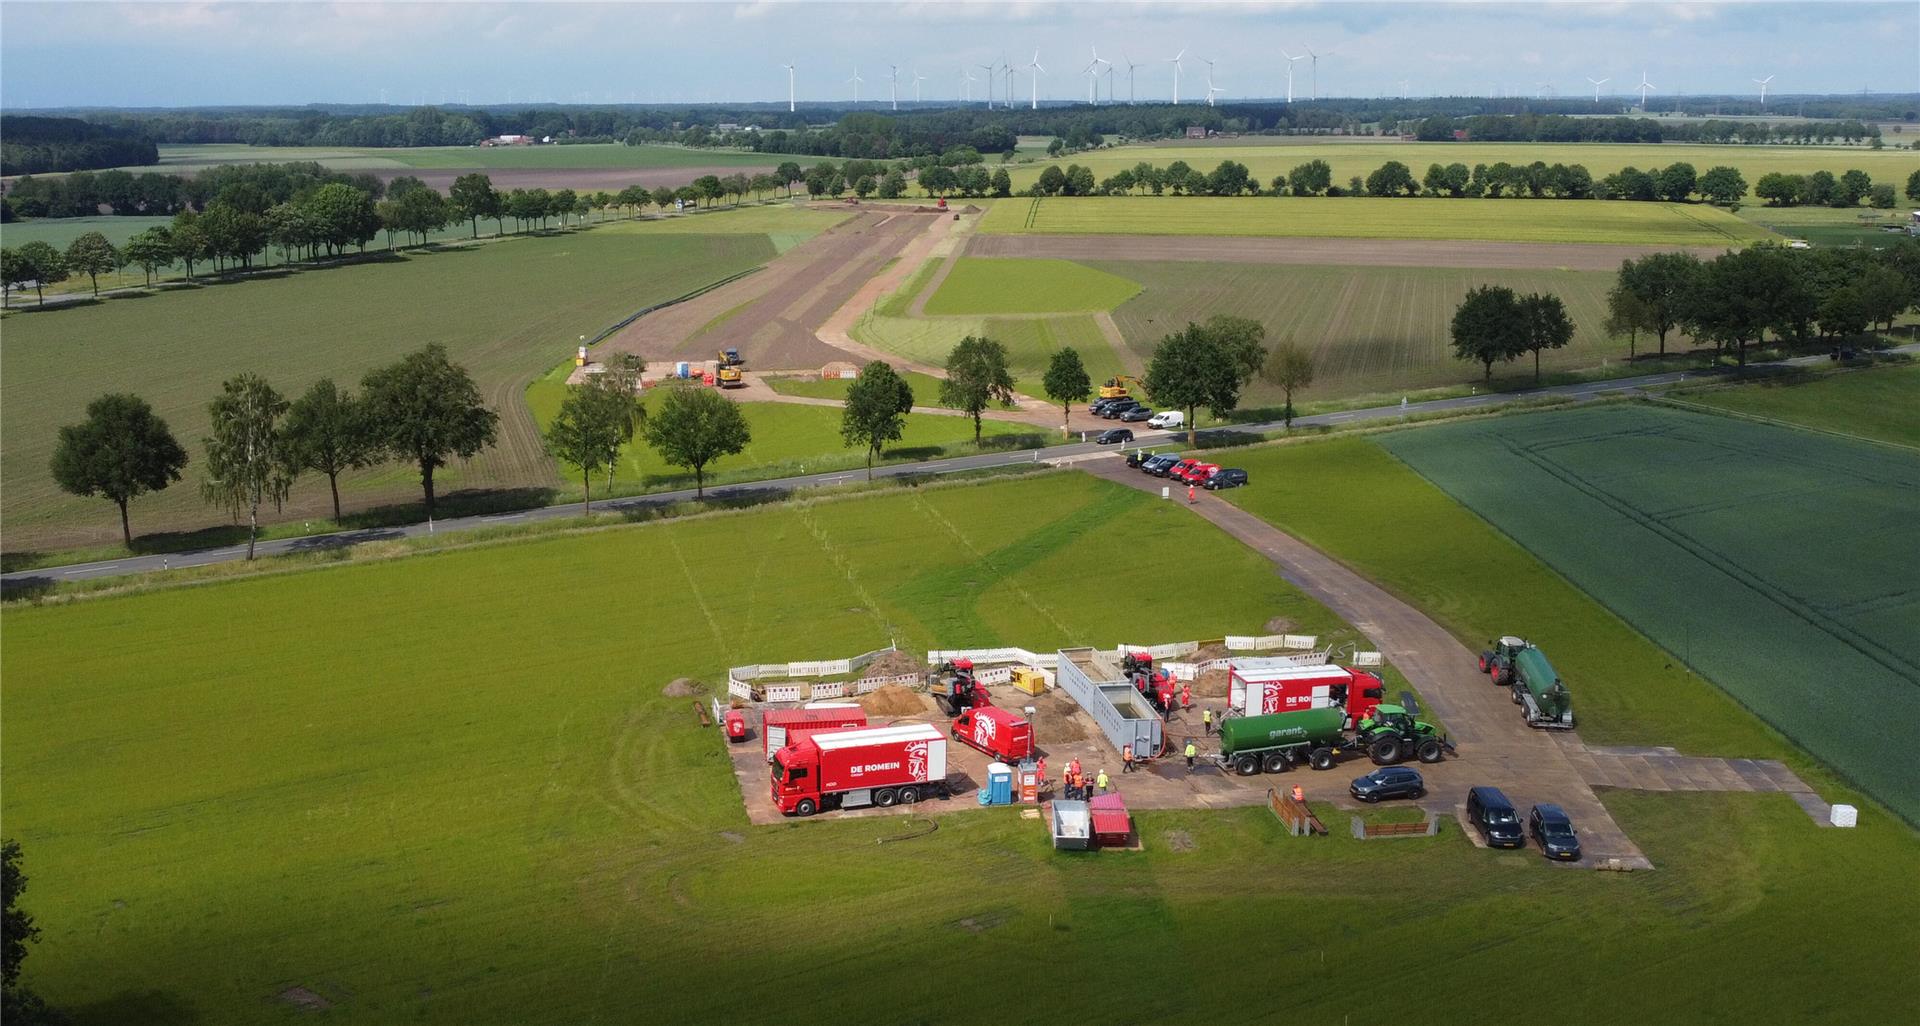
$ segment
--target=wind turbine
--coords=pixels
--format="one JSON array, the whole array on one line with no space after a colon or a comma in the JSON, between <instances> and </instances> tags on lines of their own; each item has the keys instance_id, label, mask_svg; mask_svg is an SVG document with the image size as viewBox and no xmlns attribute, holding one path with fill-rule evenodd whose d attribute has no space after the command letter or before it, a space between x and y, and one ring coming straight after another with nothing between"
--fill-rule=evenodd
<instances>
[{"instance_id":1,"label":"wind turbine","mask_svg":"<svg viewBox=\"0 0 1920 1026\"><path fill-rule=\"evenodd\" d=\"M1280 53L1287 59L1287 101L1290 105L1294 101L1293 88L1293 79L1294 63L1305 58L1305 54L1297 56L1290 55L1283 48Z\"/></svg>"},{"instance_id":2,"label":"wind turbine","mask_svg":"<svg viewBox=\"0 0 1920 1026\"><path fill-rule=\"evenodd\" d=\"M916 104L921 103L921 93L920 82L926 79L924 76L919 75L916 67L913 74L914 94L914 99Z\"/></svg>"},{"instance_id":3,"label":"wind turbine","mask_svg":"<svg viewBox=\"0 0 1920 1026\"><path fill-rule=\"evenodd\" d=\"M1310 47L1306 49L1311 62L1312 98L1316 102L1318 98L1317 77L1317 67L1318 59L1322 56L1332 56L1335 51L1329 50L1327 54L1317 54Z\"/></svg>"},{"instance_id":4,"label":"wind turbine","mask_svg":"<svg viewBox=\"0 0 1920 1026\"><path fill-rule=\"evenodd\" d=\"M987 86L986 104L988 108L992 109L992 88L997 68L995 64L990 63L986 65L979 65L986 73L985 81ZM972 78L969 71L968 77L971 82Z\"/></svg>"},{"instance_id":5,"label":"wind turbine","mask_svg":"<svg viewBox=\"0 0 1920 1026\"><path fill-rule=\"evenodd\" d=\"M1134 75L1136 67L1145 66L1132 62L1123 52L1123 58L1129 69L1129 105L1134 105L1136 96L1135 89L1135 79ZM1110 96L1111 94L1111 79L1110 81Z\"/></svg>"},{"instance_id":6,"label":"wind turbine","mask_svg":"<svg viewBox=\"0 0 1920 1026\"><path fill-rule=\"evenodd\" d=\"M1182 66L1181 62L1185 53L1185 47L1173 58L1166 60L1172 64L1174 69L1174 79L1172 99L1173 104L1178 105L1179 101L1179 89Z\"/></svg>"},{"instance_id":7,"label":"wind turbine","mask_svg":"<svg viewBox=\"0 0 1920 1026\"><path fill-rule=\"evenodd\" d=\"M1039 76L1046 74L1044 67L1038 63L1039 50L1035 50L1032 60L1028 66L1032 70L1030 74L1031 87L1030 102L1030 110L1037 110L1037 84Z\"/></svg>"},{"instance_id":8,"label":"wind turbine","mask_svg":"<svg viewBox=\"0 0 1920 1026\"><path fill-rule=\"evenodd\" d=\"M891 110L898 111L897 86L897 74L898 70L897 65L890 65L889 88L890 94Z\"/></svg>"},{"instance_id":9,"label":"wind turbine","mask_svg":"<svg viewBox=\"0 0 1920 1026\"><path fill-rule=\"evenodd\" d=\"M1114 85L1115 83L1114 78L1116 67L1113 62L1108 61L1106 73L1107 79L1109 102L1110 106L1116 102Z\"/></svg>"},{"instance_id":10,"label":"wind turbine","mask_svg":"<svg viewBox=\"0 0 1920 1026\"><path fill-rule=\"evenodd\" d=\"M794 113L795 107L795 66L791 64L785 66L789 73L789 111Z\"/></svg>"},{"instance_id":11,"label":"wind turbine","mask_svg":"<svg viewBox=\"0 0 1920 1026\"><path fill-rule=\"evenodd\" d=\"M1610 77L1606 78L1594 79L1588 76L1587 81L1594 86L1594 102L1597 104L1600 100L1600 87L1610 81Z\"/></svg>"},{"instance_id":12,"label":"wind turbine","mask_svg":"<svg viewBox=\"0 0 1920 1026\"><path fill-rule=\"evenodd\" d=\"M1213 60L1202 57L1196 58L1207 66L1207 70L1205 78L1207 85L1206 102L1209 107L1214 106L1214 93L1221 91L1213 86L1212 75L1216 64Z\"/></svg>"},{"instance_id":13,"label":"wind turbine","mask_svg":"<svg viewBox=\"0 0 1920 1026\"><path fill-rule=\"evenodd\" d=\"M1089 105L1097 105L1097 86L1099 73L1098 69L1101 64L1112 64L1098 57L1097 47L1089 47L1093 58L1083 71L1089 78Z\"/></svg>"},{"instance_id":14,"label":"wind turbine","mask_svg":"<svg viewBox=\"0 0 1920 1026\"><path fill-rule=\"evenodd\" d=\"M1409 80L1403 79L1398 81L1399 89L1399 98L1405 100L1409 84Z\"/></svg>"},{"instance_id":15,"label":"wind turbine","mask_svg":"<svg viewBox=\"0 0 1920 1026\"><path fill-rule=\"evenodd\" d=\"M857 66L855 66L853 76L848 80L854 87L854 103L857 108L860 101L860 86L863 80L859 74Z\"/></svg>"},{"instance_id":16,"label":"wind turbine","mask_svg":"<svg viewBox=\"0 0 1920 1026\"><path fill-rule=\"evenodd\" d=\"M1640 108L1645 112L1647 105L1647 94L1655 89L1648 81L1646 73L1643 68L1642 83L1637 87L1641 94Z\"/></svg>"},{"instance_id":17,"label":"wind turbine","mask_svg":"<svg viewBox=\"0 0 1920 1026\"><path fill-rule=\"evenodd\" d=\"M963 67L962 74L964 97L964 102L970 104L971 100L971 86L976 79L971 74L970 69Z\"/></svg>"},{"instance_id":18,"label":"wind turbine","mask_svg":"<svg viewBox=\"0 0 1920 1026\"><path fill-rule=\"evenodd\" d=\"M1760 102L1764 110L1766 99L1766 94L1768 86L1775 76L1770 74L1766 79L1752 79L1754 83L1760 86Z\"/></svg>"},{"instance_id":19,"label":"wind turbine","mask_svg":"<svg viewBox=\"0 0 1920 1026\"><path fill-rule=\"evenodd\" d=\"M1010 64L1010 57L1003 54L1002 67L1006 77L1005 101L1007 110L1013 109L1014 103L1012 96L1013 83L1018 70Z\"/></svg>"}]
</instances>

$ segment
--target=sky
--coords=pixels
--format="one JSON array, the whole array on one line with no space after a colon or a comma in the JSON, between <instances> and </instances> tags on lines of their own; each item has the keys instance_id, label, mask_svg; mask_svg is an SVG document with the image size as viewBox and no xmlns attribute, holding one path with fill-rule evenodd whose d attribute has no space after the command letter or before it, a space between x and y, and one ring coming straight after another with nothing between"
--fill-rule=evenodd
<instances>
[{"instance_id":1,"label":"sky","mask_svg":"<svg viewBox=\"0 0 1920 1026\"><path fill-rule=\"evenodd\" d=\"M890 65L898 65L898 96L932 99L983 98L982 65L1008 58L1022 70L1038 54L1040 99L1085 100L1093 50L1117 67L1100 85L1102 97L1170 99L1178 50L1182 100L1203 99L1209 75L1222 100L1286 96L1288 54L1318 51L1318 91L1325 96L1592 95L1591 79L1610 79L1601 92L1624 96L1644 78L1653 85L1652 106L1676 94L1756 94L1754 79L1773 76L1769 95L1846 92L1920 92L1920 2L1587 2L1265 3L1080 1L1075 3L965 2L421 3L6 2L0 4L0 106L7 108L337 103L713 102L785 100L789 62L800 101L849 101L857 67L862 99L886 101ZM1314 60L1293 64L1295 97L1313 93ZM1024 100L1035 86L1024 69L1014 90Z\"/></svg>"}]
</instances>

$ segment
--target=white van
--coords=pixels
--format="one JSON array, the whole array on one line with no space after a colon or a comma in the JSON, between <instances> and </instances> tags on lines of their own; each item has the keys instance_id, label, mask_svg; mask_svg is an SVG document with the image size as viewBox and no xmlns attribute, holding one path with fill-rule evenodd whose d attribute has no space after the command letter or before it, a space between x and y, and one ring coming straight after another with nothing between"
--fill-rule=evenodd
<instances>
[{"instance_id":1,"label":"white van","mask_svg":"<svg viewBox=\"0 0 1920 1026\"><path fill-rule=\"evenodd\" d=\"M1147 421L1148 427L1158 429L1178 429L1184 427L1184 413L1179 411L1163 411L1156 414Z\"/></svg>"}]
</instances>

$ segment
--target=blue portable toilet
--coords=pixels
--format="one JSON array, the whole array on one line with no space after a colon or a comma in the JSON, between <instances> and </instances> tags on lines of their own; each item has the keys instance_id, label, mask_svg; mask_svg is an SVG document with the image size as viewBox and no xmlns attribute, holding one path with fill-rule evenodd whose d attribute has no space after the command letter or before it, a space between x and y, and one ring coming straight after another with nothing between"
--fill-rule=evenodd
<instances>
[{"instance_id":1,"label":"blue portable toilet","mask_svg":"<svg viewBox=\"0 0 1920 1026\"><path fill-rule=\"evenodd\" d=\"M686 361L680 361L675 364L675 376L684 379L690 377L690 364Z\"/></svg>"},{"instance_id":2,"label":"blue portable toilet","mask_svg":"<svg viewBox=\"0 0 1920 1026\"><path fill-rule=\"evenodd\" d=\"M992 805L1010 805L1013 800L1013 768L1005 763L995 762L989 764L987 771L987 782L983 792L983 804Z\"/></svg>"}]
</instances>

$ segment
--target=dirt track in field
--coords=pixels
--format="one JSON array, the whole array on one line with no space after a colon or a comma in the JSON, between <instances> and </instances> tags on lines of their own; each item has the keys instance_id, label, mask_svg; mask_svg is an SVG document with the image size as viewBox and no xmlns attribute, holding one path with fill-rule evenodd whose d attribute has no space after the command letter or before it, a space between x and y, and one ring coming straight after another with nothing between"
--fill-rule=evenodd
<instances>
[{"instance_id":1,"label":"dirt track in field","mask_svg":"<svg viewBox=\"0 0 1920 1026\"><path fill-rule=\"evenodd\" d=\"M848 359L848 354L821 341L815 332L918 233L930 227L932 214L872 212L861 214L785 252L756 273L685 302L639 319L603 344L611 351L639 352L651 362L667 360L705 360L726 347L738 348L748 365L757 370L817 369L828 362Z\"/></svg>"},{"instance_id":2,"label":"dirt track in field","mask_svg":"<svg viewBox=\"0 0 1920 1026\"><path fill-rule=\"evenodd\" d=\"M1714 247L1663 247L1585 244L1508 243L1475 241L1392 240L1316 238L1255 238L1192 236L979 235L968 245L969 256L1053 258L1075 260L1265 263L1284 265L1449 267L1533 270L1545 269L1614 271L1624 260L1677 249L1710 259L1724 250Z\"/></svg>"},{"instance_id":3,"label":"dirt track in field","mask_svg":"<svg viewBox=\"0 0 1920 1026\"><path fill-rule=\"evenodd\" d=\"M775 170L776 162L770 161L764 166L714 166L636 169L610 168L556 169L551 168L379 169L372 172L386 182L401 176L411 176L444 193L460 175L479 172L487 175L497 190L544 188L551 189L570 188L576 191L601 191L616 192L632 185L680 187L708 174L724 177L736 173L751 175Z\"/></svg>"}]
</instances>

